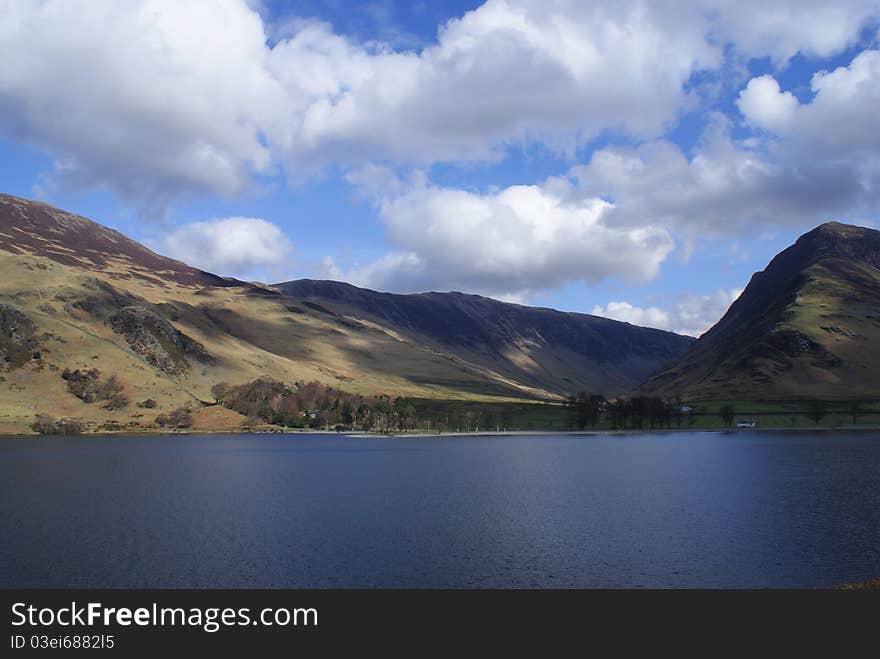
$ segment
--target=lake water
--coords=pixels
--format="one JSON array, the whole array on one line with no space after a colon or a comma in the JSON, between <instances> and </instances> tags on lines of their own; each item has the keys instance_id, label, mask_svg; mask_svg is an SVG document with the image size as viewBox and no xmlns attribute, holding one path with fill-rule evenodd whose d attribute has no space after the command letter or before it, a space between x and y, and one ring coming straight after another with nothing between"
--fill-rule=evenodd
<instances>
[{"instance_id":1,"label":"lake water","mask_svg":"<svg viewBox=\"0 0 880 659\"><path fill-rule=\"evenodd\" d=\"M880 432L743 432L642 435L407 438L359 438L330 435L0 438L0 519L3 534L0 585L8 587L811 587L880 578Z\"/></svg>"}]
</instances>

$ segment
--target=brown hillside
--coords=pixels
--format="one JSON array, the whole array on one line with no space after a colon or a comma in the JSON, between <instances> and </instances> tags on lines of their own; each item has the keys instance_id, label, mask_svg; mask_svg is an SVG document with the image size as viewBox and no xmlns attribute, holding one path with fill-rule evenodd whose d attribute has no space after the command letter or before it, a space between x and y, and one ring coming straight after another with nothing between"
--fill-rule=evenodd
<instances>
[{"instance_id":1,"label":"brown hillside","mask_svg":"<svg viewBox=\"0 0 880 659\"><path fill-rule=\"evenodd\" d=\"M355 393L427 398L510 399L553 399L583 388L610 394L629 388L688 348L692 339L595 317L506 304L475 296L433 293L422 296L390 296L348 286L356 299L324 299L315 290L297 291L296 282L276 288L216 276L159 255L119 233L86 219L37 202L0 194L0 309L0 359L0 427L27 427L37 413L84 419L95 427L102 424L149 427L156 416L186 405L195 409L211 399L210 386L222 380L236 385L265 375L287 382L316 380ZM100 402L85 403L69 392L60 372L99 369L102 378L117 377L130 404L106 410ZM157 408L136 406L148 398L157 401Z\"/></svg>"}]
</instances>

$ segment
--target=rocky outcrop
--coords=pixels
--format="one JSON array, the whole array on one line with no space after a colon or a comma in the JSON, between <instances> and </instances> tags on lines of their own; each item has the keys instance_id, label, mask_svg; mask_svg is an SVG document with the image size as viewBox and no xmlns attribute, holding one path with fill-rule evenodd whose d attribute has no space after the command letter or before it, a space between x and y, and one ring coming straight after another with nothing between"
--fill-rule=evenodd
<instances>
[{"instance_id":1,"label":"rocky outcrop","mask_svg":"<svg viewBox=\"0 0 880 659\"><path fill-rule=\"evenodd\" d=\"M189 357L204 363L210 363L214 361L201 344L179 331L168 321L153 311L142 306L128 306L109 316L106 321L113 331L123 336L133 351L150 364L171 375L183 375L190 370Z\"/></svg>"},{"instance_id":2,"label":"rocky outcrop","mask_svg":"<svg viewBox=\"0 0 880 659\"><path fill-rule=\"evenodd\" d=\"M36 328L32 321L22 312L15 307L7 304L0 304L0 370L13 370L19 368L38 355L39 342L36 336Z\"/></svg>"}]
</instances>

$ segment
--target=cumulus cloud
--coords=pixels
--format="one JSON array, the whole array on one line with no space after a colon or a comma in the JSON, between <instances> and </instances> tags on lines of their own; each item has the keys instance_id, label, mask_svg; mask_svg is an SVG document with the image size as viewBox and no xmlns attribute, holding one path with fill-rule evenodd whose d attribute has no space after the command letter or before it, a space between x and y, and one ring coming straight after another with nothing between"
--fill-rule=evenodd
<instances>
[{"instance_id":1,"label":"cumulus cloud","mask_svg":"<svg viewBox=\"0 0 880 659\"><path fill-rule=\"evenodd\" d=\"M737 105L745 117L756 126L772 130L784 130L789 124L798 106L798 100L790 91L782 92L778 83L770 74L751 79L746 88L740 93Z\"/></svg>"},{"instance_id":2,"label":"cumulus cloud","mask_svg":"<svg viewBox=\"0 0 880 659\"><path fill-rule=\"evenodd\" d=\"M189 264L217 274L245 277L253 273L255 269L282 265L289 256L293 247L279 227L263 219L243 217L229 217L185 224L165 236L161 249L165 254Z\"/></svg>"},{"instance_id":3,"label":"cumulus cloud","mask_svg":"<svg viewBox=\"0 0 880 659\"><path fill-rule=\"evenodd\" d=\"M641 326L652 327L660 329L671 329L670 317L667 312L655 306L647 307L639 307L625 301L611 301L604 306L598 305L593 307L592 314Z\"/></svg>"},{"instance_id":4,"label":"cumulus cloud","mask_svg":"<svg viewBox=\"0 0 880 659\"><path fill-rule=\"evenodd\" d=\"M876 142L880 119L868 109L877 94L876 89L865 84L858 97L839 105L819 94L811 104L795 106L786 122L798 128L788 128L788 140L766 144L762 139L733 140L730 133L731 123L725 116L715 116L690 156L673 143L661 139L634 147L609 147L595 151L586 164L570 170L583 197L606 195L616 202L608 221L630 226L648 221L664 226L682 236L721 236L742 235L752 230L778 226L811 226L832 219L872 214L880 200L880 181Z\"/></svg>"},{"instance_id":5,"label":"cumulus cloud","mask_svg":"<svg viewBox=\"0 0 880 659\"><path fill-rule=\"evenodd\" d=\"M260 135L268 120L266 107L286 104L277 82L266 71L263 28L259 16L242 3L229 0L214 3L149 1L117 3L68 0L21 3L9 0L0 2L0 59L7 64L0 69L0 128L8 135L35 144L58 157L53 177L58 184L85 187L109 187L123 196L158 208L178 194L216 192L235 195L248 187L252 173L267 172L272 158Z\"/></svg>"},{"instance_id":6,"label":"cumulus cloud","mask_svg":"<svg viewBox=\"0 0 880 659\"><path fill-rule=\"evenodd\" d=\"M770 57L778 71L797 53L820 58L843 52L880 19L878 1L760 0L600 0L492 0L439 27L436 40L422 48L363 41L336 33L326 22L293 19L280 28L264 23L253 0L196 1L0 0L0 60L13 65L0 67L0 135L33 144L56 157L50 185L107 188L157 214L179 195L238 195L277 175L299 181L336 167L374 200L392 248L382 259L344 272L331 262L321 267L365 284L397 290L462 288L514 299L573 280L594 282L610 276L650 281L679 239L690 251L704 235L741 235L762 226L815 224L828 219L875 213L880 197L880 54L865 50L848 65L812 77L812 98L802 102L769 74L744 84L737 104L751 138L733 139L731 117L714 117L697 146L687 153L662 137L684 112L699 107L694 85L704 72L720 79L752 57ZM394 174L442 162L461 163L504 158L510 146L539 144L569 156L598 135L616 138L562 177L498 189L460 190ZM249 221L252 231L239 234L224 220L187 225L168 238L165 251L210 269L237 273L280 262L290 245L258 220ZM244 246L230 250L230 234Z\"/></svg>"},{"instance_id":7,"label":"cumulus cloud","mask_svg":"<svg viewBox=\"0 0 880 659\"><path fill-rule=\"evenodd\" d=\"M567 175L535 185L480 192L436 187L417 177L407 183L386 169L371 165L350 172L348 181L378 197L379 213L395 251L348 274L362 284L410 290L456 287L499 295L523 295L573 280L597 281L607 277L627 277L632 281L650 281L672 249L675 235L687 251L705 237L737 237L779 226L808 227L830 220L871 215L880 201L880 112L880 51L866 51L835 71L818 73L813 79L814 99L802 104L768 75L748 82L739 99L746 119L762 128L756 138L733 139L731 119L714 114L691 154L665 139L649 141L638 146L610 146L594 151L586 164L573 167ZM699 322L677 326L695 332Z\"/></svg>"},{"instance_id":8,"label":"cumulus cloud","mask_svg":"<svg viewBox=\"0 0 880 659\"><path fill-rule=\"evenodd\" d=\"M279 38L267 39L267 28L251 0L186 1L134 0L122 3L79 0L0 1L0 60L13 64L0 68L0 131L41 147L58 158L53 179L63 185L108 187L127 198L158 207L179 195L214 193L233 195L248 189L256 174L269 175L282 170L297 180L331 165L345 168L375 161L422 165L502 157L506 144L539 142L566 151L603 132L616 131L641 139L657 138L693 102L686 85L696 71L720 69L730 51L741 57L770 56L781 65L797 52L827 57L852 43L879 11L874 0L825 3L788 0L776 2L709 0L685 2L539 0L493 0L440 27L436 42L420 50L397 50L385 43L363 43L335 33L327 23L293 20Z\"/></svg>"},{"instance_id":9,"label":"cumulus cloud","mask_svg":"<svg viewBox=\"0 0 880 659\"><path fill-rule=\"evenodd\" d=\"M638 283L652 279L675 244L667 232L658 226L616 227L604 222L611 204L599 198L575 199L568 181L553 178L539 185L522 185L484 192L468 191L434 186L418 175L406 183L395 196L379 196L376 201L386 232L396 251L347 275L360 283L387 290L411 291L432 289L475 291L502 297L521 299L528 291L551 288L572 279L595 282L614 275Z\"/></svg>"},{"instance_id":10,"label":"cumulus cloud","mask_svg":"<svg viewBox=\"0 0 880 659\"><path fill-rule=\"evenodd\" d=\"M597 305L592 309L592 314L643 326L652 327L698 337L718 321L741 293L742 289L720 290L712 295L698 295L690 294L679 296L670 308L665 310L655 306L645 307L636 306L624 301L613 301L603 306Z\"/></svg>"},{"instance_id":11,"label":"cumulus cloud","mask_svg":"<svg viewBox=\"0 0 880 659\"><path fill-rule=\"evenodd\" d=\"M649 141L637 146L610 146L594 151L586 164L573 167L565 177L552 178L540 184L479 192L436 187L419 177L405 182L386 168L370 165L351 171L348 181L378 198L379 213L395 251L346 275L366 285L412 290L458 287L498 295L527 296L529 292L580 279L589 282L615 276L637 281L650 280L672 249L674 234L687 252L705 237L737 237L779 226L807 227L832 219L871 215L880 201L880 115L872 109L880 105L880 52L866 51L835 71L818 73L813 79L814 99L802 104L768 75L748 82L739 99L744 116L761 130L753 137L733 139L731 119L714 114L690 155L668 140ZM675 328L695 332L703 326L697 322L676 324Z\"/></svg>"},{"instance_id":12,"label":"cumulus cloud","mask_svg":"<svg viewBox=\"0 0 880 659\"><path fill-rule=\"evenodd\" d=\"M830 72L820 72L814 75L811 82L811 88L815 95L811 102L799 105L792 119L787 125L781 126L779 132L788 138L784 147L798 152L811 151L815 157L846 159L858 165L869 159L876 159L880 144L880 115L875 111L880 105L880 50L866 50L855 57L849 65L840 67Z\"/></svg>"},{"instance_id":13,"label":"cumulus cloud","mask_svg":"<svg viewBox=\"0 0 880 659\"><path fill-rule=\"evenodd\" d=\"M875 110L880 102L880 50L866 50L856 56L849 65L839 67L832 72L820 71L811 80L812 101L800 104L790 91L782 91L777 81L771 76L767 75L752 79L739 96L738 106L748 122L786 138L785 142L779 149L787 152L811 150L814 156L855 158L876 152L880 145L880 118Z\"/></svg>"},{"instance_id":14,"label":"cumulus cloud","mask_svg":"<svg viewBox=\"0 0 880 659\"><path fill-rule=\"evenodd\" d=\"M850 0L834 2L823 0L776 0L769 2L762 0L699 0L685 3L689 8L700 7L712 25L711 31L716 39L732 44L739 53L753 57L770 56L779 67L799 53L812 57L825 58L833 55L856 42L863 28L877 21L880 10L876 0Z\"/></svg>"},{"instance_id":15,"label":"cumulus cloud","mask_svg":"<svg viewBox=\"0 0 880 659\"><path fill-rule=\"evenodd\" d=\"M437 43L419 52L370 51L331 33L326 25L309 25L273 50L271 63L288 86L301 88L310 99L299 130L292 132L286 151L289 170L308 164L356 164L378 159L414 164L448 161L460 162L498 157L498 149L511 142L541 141L556 148L571 148L609 128L643 137L659 134L688 102L682 87L697 67L718 65L718 55L698 29L683 29L672 37L669 26L654 20L656 16L638 3L621 3L515 2L491 2L441 27ZM310 78L313 67L321 67L326 88L305 87L301 79ZM303 60L312 66L303 70Z\"/></svg>"}]
</instances>

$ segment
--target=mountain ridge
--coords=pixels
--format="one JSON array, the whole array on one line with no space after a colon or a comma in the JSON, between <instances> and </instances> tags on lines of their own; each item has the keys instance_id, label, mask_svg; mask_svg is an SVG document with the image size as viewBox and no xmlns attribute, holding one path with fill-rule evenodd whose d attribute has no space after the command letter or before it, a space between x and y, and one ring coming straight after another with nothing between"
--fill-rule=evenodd
<instances>
[{"instance_id":1,"label":"mountain ridge","mask_svg":"<svg viewBox=\"0 0 880 659\"><path fill-rule=\"evenodd\" d=\"M148 276L140 270L162 272L182 283L216 286L235 286L245 284L232 278L218 276L188 265L180 261L160 255L120 232L82 216L61 210L43 202L29 200L0 192L0 225L5 231L0 233L0 249L14 253L26 252L72 266L85 266L84 260L92 260L91 268L100 269L106 265L108 257L128 258L137 276Z\"/></svg>"},{"instance_id":2,"label":"mountain ridge","mask_svg":"<svg viewBox=\"0 0 880 659\"><path fill-rule=\"evenodd\" d=\"M773 258L765 269L756 273L725 315L671 368L654 376L638 388L642 392L698 398L743 397L756 398L842 398L880 394L880 356L874 348L880 340L880 231L831 221L803 234L796 242Z\"/></svg>"},{"instance_id":3,"label":"mountain ridge","mask_svg":"<svg viewBox=\"0 0 880 659\"><path fill-rule=\"evenodd\" d=\"M690 338L591 316L523 306L461 293L428 293L404 297L361 289L342 283L333 284L337 299L326 299L327 284L287 283L278 288L211 274L158 254L112 229L40 202L4 195L0 199L0 304L5 309L0 320L0 390L0 428L19 428L43 412L102 423L141 424L150 420L136 404L152 401L149 416L212 400L211 387L221 381L239 384L265 376L290 383L317 381L357 394L476 400L556 400L582 389L614 395L634 386L650 372L675 359L694 341ZM113 410L86 403L69 393L61 371L87 373L97 369L95 387L111 377L124 386L130 404Z\"/></svg>"},{"instance_id":4,"label":"mountain ridge","mask_svg":"<svg viewBox=\"0 0 880 659\"><path fill-rule=\"evenodd\" d=\"M575 362L571 371L580 369L584 373L600 371L615 382L617 393L626 390L626 378L616 378L614 370L626 368L638 379L657 367L657 363L674 359L677 352L693 342L692 338L652 328L645 328L597 316L508 303L482 296L457 292L432 292L407 294L381 293L343 283L319 280L303 279L272 285L284 294L318 302L326 306L338 305L340 313L363 313L377 322L387 322L416 334L425 342L442 347L454 347L467 351L470 358L478 360L487 353L496 357L513 356L516 349L523 349L523 365L532 352L552 347L568 349ZM615 394L597 380L565 371L574 388ZM535 386L546 387L546 380L536 373L519 376Z\"/></svg>"}]
</instances>

